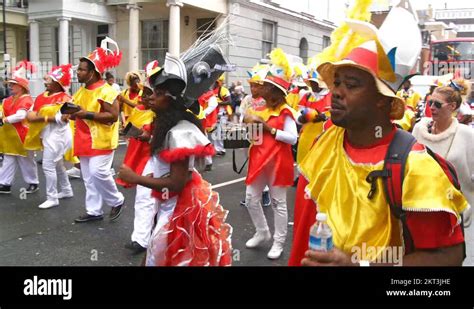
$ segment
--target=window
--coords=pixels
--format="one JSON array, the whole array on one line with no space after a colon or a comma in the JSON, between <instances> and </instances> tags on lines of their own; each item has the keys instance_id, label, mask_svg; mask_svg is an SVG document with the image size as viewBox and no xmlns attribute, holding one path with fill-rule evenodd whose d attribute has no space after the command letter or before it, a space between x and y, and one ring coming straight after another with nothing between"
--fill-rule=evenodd
<instances>
[{"instance_id":1,"label":"window","mask_svg":"<svg viewBox=\"0 0 474 309\"><path fill-rule=\"evenodd\" d=\"M331 43L330 37L328 36L324 36L324 34L322 38L323 40L322 45L323 49L324 49L330 45Z\"/></svg>"},{"instance_id":2,"label":"window","mask_svg":"<svg viewBox=\"0 0 474 309\"><path fill-rule=\"evenodd\" d=\"M96 43L96 47L100 47L101 43L102 40L106 38L105 37L109 35L109 26L108 24L104 24L102 25L98 25L97 30L97 36Z\"/></svg>"},{"instance_id":3,"label":"window","mask_svg":"<svg viewBox=\"0 0 474 309\"><path fill-rule=\"evenodd\" d=\"M164 63L165 56L168 49L168 27L169 23L168 20L152 20L150 21L143 21L142 24L141 51L142 49L142 66L144 66L148 63L153 60L158 60L160 64Z\"/></svg>"},{"instance_id":4,"label":"window","mask_svg":"<svg viewBox=\"0 0 474 309\"><path fill-rule=\"evenodd\" d=\"M269 53L270 53L276 43L276 28L277 24L276 23L271 21L263 20L263 24L262 33L263 37L262 40L262 58L267 58Z\"/></svg>"},{"instance_id":5,"label":"window","mask_svg":"<svg viewBox=\"0 0 474 309\"><path fill-rule=\"evenodd\" d=\"M55 27L54 30L54 38L55 50L54 57L53 61L54 65L59 65L59 27ZM69 25L68 46L68 50L69 58L68 63L72 63L73 62L72 58L73 48L73 29L72 25Z\"/></svg>"},{"instance_id":6,"label":"window","mask_svg":"<svg viewBox=\"0 0 474 309\"><path fill-rule=\"evenodd\" d=\"M299 55L301 59L302 57L303 63L307 63L308 57L308 42L305 37L300 40L299 51Z\"/></svg>"},{"instance_id":7,"label":"window","mask_svg":"<svg viewBox=\"0 0 474 309\"><path fill-rule=\"evenodd\" d=\"M4 54L5 53L4 46L4 34L3 30L1 31L0 32L0 53Z\"/></svg>"},{"instance_id":8,"label":"window","mask_svg":"<svg viewBox=\"0 0 474 309\"><path fill-rule=\"evenodd\" d=\"M206 38L216 27L215 19L211 18L203 18L201 19L197 19L197 28L196 26L197 32L197 38L201 37Z\"/></svg>"}]
</instances>

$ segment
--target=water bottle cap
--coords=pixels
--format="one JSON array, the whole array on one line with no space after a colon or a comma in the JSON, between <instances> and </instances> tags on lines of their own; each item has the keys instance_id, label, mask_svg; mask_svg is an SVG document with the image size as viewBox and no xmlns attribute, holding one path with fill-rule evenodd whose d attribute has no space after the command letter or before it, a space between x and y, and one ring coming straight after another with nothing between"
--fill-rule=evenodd
<instances>
[{"instance_id":1,"label":"water bottle cap","mask_svg":"<svg viewBox=\"0 0 474 309\"><path fill-rule=\"evenodd\" d=\"M316 218L317 221L326 221L327 219L327 215L324 213L317 213Z\"/></svg>"}]
</instances>

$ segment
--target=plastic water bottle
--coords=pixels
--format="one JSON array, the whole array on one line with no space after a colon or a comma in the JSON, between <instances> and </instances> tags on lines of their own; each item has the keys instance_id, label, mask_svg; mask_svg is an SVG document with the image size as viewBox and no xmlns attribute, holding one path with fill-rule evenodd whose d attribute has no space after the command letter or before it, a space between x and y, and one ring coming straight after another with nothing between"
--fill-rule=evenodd
<instances>
[{"instance_id":1,"label":"plastic water bottle","mask_svg":"<svg viewBox=\"0 0 474 309\"><path fill-rule=\"evenodd\" d=\"M333 248L332 233L331 229L326 222L327 220L327 215L324 213L318 213L316 216L316 222L312 227L310 231L309 245L309 249L317 251L329 251Z\"/></svg>"}]
</instances>

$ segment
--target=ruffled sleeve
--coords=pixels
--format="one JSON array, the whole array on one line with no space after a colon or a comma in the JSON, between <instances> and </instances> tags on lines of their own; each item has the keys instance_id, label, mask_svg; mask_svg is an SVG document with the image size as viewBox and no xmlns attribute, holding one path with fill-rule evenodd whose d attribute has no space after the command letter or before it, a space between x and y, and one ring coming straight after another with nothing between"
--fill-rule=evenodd
<instances>
[{"instance_id":1,"label":"ruffled sleeve","mask_svg":"<svg viewBox=\"0 0 474 309\"><path fill-rule=\"evenodd\" d=\"M165 139L164 150L159 153L160 158L167 163L171 163L176 161L180 161L188 157L194 156L195 157L203 157L215 154L215 149L206 136L193 124L188 121L181 121L169 131Z\"/></svg>"}]
</instances>

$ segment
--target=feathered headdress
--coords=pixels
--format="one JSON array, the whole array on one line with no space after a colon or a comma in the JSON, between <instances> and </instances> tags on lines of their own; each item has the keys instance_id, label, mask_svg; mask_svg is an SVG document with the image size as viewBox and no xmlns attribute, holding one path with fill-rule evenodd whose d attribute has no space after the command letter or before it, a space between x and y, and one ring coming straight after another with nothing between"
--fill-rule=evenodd
<instances>
[{"instance_id":1,"label":"feathered headdress","mask_svg":"<svg viewBox=\"0 0 474 309\"><path fill-rule=\"evenodd\" d=\"M18 62L12 73L12 78L7 81L8 83L12 83L20 85L22 87L28 91L29 91L29 86L28 75L30 75L37 72L37 68L33 63L26 60L25 60Z\"/></svg>"},{"instance_id":2,"label":"feathered headdress","mask_svg":"<svg viewBox=\"0 0 474 309\"><path fill-rule=\"evenodd\" d=\"M276 86L286 94L291 85L291 79L293 75L293 70L291 66L290 62L287 56L281 48L276 48L271 51L270 56L271 65L266 77L265 77L264 81L272 84Z\"/></svg>"},{"instance_id":3,"label":"feathered headdress","mask_svg":"<svg viewBox=\"0 0 474 309\"><path fill-rule=\"evenodd\" d=\"M352 49L367 41L357 33L353 31L345 21L340 26L333 31L331 35L331 44L320 53L313 57L314 59L308 61L314 61L314 66L317 67L320 63L338 61L344 59ZM348 19L369 22L371 18L370 8L372 4L373 0L356 0L354 5L347 11L346 15Z\"/></svg>"},{"instance_id":4,"label":"feathered headdress","mask_svg":"<svg viewBox=\"0 0 474 309\"><path fill-rule=\"evenodd\" d=\"M393 98L391 115L391 119L400 119L404 113L404 101L397 97L396 93L405 79L409 77L421 49L421 37L416 20L412 14L402 7L393 7L379 30L370 23L361 20L347 19L342 28L348 27L348 37L339 42L340 46L335 42L324 52L326 61L319 65L317 69L325 82L332 87L336 68L342 66L352 66L366 71L374 77L379 92L385 96ZM369 1L358 0L355 5L370 5ZM334 54L330 55L327 51L333 50ZM354 46L355 41L358 45Z\"/></svg>"},{"instance_id":5,"label":"feathered headdress","mask_svg":"<svg viewBox=\"0 0 474 309\"><path fill-rule=\"evenodd\" d=\"M266 64L257 64L250 70L252 71L247 71L249 78L248 82L251 83L258 83L262 82L266 75L269 70L270 66Z\"/></svg>"},{"instance_id":6,"label":"feathered headdress","mask_svg":"<svg viewBox=\"0 0 474 309\"><path fill-rule=\"evenodd\" d=\"M70 64L66 64L64 65L56 66L52 68L51 72L48 73L48 77L49 76L55 81L60 84L64 91L71 85L72 73L72 65Z\"/></svg>"},{"instance_id":7,"label":"feathered headdress","mask_svg":"<svg viewBox=\"0 0 474 309\"><path fill-rule=\"evenodd\" d=\"M82 57L80 60L84 59L89 61L93 63L96 71L101 74L102 74L107 70L114 67L118 66L120 64L122 57L122 53L119 49L118 45L115 41L108 37L107 37L101 41L101 47L97 48L86 57ZM107 48L107 42L115 46L115 52Z\"/></svg>"},{"instance_id":8,"label":"feathered headdress","mask_svg":"<svg viewBox=\"0 0 474 309\"><path fill-rule=\"evenodd\" d=\"M294 74L292 80L293 80L293 84L297 86L302 87L306 86L305 80L307 80L309 76L309 71L307 67L307 66L302 63L295 63L294 65L293 63L293 68Z\"/></svg>"}]
</instances>

